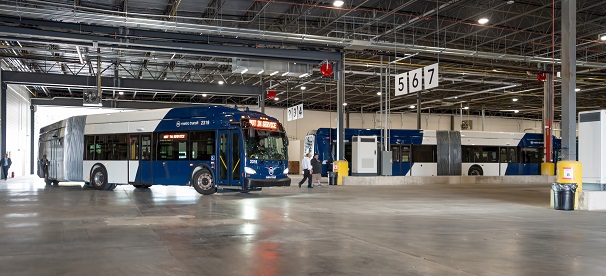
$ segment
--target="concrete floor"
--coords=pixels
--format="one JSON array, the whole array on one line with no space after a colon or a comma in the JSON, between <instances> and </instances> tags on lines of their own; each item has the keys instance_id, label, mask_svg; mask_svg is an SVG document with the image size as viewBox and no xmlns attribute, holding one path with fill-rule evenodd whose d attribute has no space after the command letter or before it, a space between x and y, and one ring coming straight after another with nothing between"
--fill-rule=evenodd
<instances>
[{"instance_id":1,"label":"concrete floor","mask_svg":"<svg viewBox=\"0 0 606 276\"><path fill-rule=\"evenodd\" d=\"M76 185L45 186L42 181L31 176L0 181L0 275L606 275L606 213L577 211L569 212L549 209L549 186L488 186L484 185L357 187L334 186L310 189L296 187L274 188L251 194L227 193L201 197L192 188L155 186L146 190L136 190L130 186L119 186L115 191L96 191Z\"/></svg>"}]
</instances>

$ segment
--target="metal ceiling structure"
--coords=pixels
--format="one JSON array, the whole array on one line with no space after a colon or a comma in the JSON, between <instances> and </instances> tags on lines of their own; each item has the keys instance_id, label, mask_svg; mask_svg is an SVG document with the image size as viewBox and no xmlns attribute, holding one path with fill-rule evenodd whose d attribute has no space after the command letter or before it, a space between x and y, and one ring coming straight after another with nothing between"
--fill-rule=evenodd
<instances>
[{"instance_id":1,"label":"metal ceiling structure","mask_svg":"<svg viewBox=\"0 0 606 276\"><path fill-rule=\"evenodd\" d=\"M278 100L265 100L265 105L284 107L304 103L307 109L336 110L337 80L320 75L319 68L324 60L334 60L343 52L345 56L345 101L349 112L377 112L379 108L380 74L388 72L392 75L440 62L440 87L422 93L421 105L423 112L454 114L466 106L465 113L478 114L483 110L489 115L540 119L543 105L543 83L536 80L536 74L553 63L556 73L560 65L560 1L534 0L401 0L397 1L349 0L341 8L334 7L332 1L304 0L93 0L0 0L0 57L12 71L92 77L97 74L97 57L101 59L101 74L109 82L125 83L138 80L183 82L189 89L135 90L112 83L102 94L105 100L165 103L216 103L246 105L259 105L259 97L244 93L220 93L238 87L256 86L278 91ZM606 33L606 7L601 0L577 0L577 105L579 111L606 107L606 46L597 36ZM253 73L233 72L234 58L312 64L312 75L294 76L285 72L258 70ZM43 83L29 84L33 96L42 100L57 98L82 98L82 87L60 87ZM416 95L391 96L391 112L416 112ZM560 83L556 77L556 119L559 113ZM490 19L486 25L477 23L481 16ZM384 89L394 91L390 80Z\"/></svg>"}]
</instances>

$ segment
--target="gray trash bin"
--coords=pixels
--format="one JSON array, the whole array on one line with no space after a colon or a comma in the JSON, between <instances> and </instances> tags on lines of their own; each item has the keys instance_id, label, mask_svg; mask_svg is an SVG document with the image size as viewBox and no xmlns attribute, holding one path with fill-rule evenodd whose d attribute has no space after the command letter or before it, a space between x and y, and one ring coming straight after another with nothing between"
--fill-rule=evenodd
<instances>
[{"instance_id":1,"label":"gray trash bin","mask_svg":"<svg viewBox=\"0 0 606 276\"><path fill-rule=\"evenodd\" d=\"M328 184L331 185L336 185L338 173L336 172L328 172Z\"/></svg>"}]
</instances>

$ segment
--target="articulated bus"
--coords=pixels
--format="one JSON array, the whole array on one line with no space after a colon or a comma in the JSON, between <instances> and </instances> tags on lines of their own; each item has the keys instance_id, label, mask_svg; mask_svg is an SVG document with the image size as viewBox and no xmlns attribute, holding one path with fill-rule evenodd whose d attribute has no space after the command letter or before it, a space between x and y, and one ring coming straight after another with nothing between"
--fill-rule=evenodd
<instances>
[{"instance_id":1,"label":"articulated bus","mask_svg":"<svg viewBox=\"0 0 606 276\"><path fill-rule=\"evenodd\" d=\"M452 166L460 168L460 175L480 175L491 176L514 175L540 175L540 165L543 161L544 154L543 135L536 133L518 133L467 131L404 130L400 129L390 129L389 149L391 153L392 167L392 175L411 176L427 176L446 175L437 168ZM326 175L328 171L332 171L332 163L336 156L336 129L321 128L315 131L311 131L306 137L304 143L304 151L318 153L323 163L322 175ZM352 157L351 140L352 136L377 136L380 141L381 129L345 129L344 141L345 145L344 158L351 164ZM554 148L553 153L555 161L560 154L561 140L554 137L553 142ZM382 150L377 144L378 153Z\"/></svg>"},{"instance_id":2,"label":"articulated bus","mask_svg":"<svg viewBox=\"0 0 606 276\"><path fill-rule=\"evenodd\" d=\"M71 117L40 129L39 148L39 157L46 155L49 162L48 173L39 171L38 175L48 184L69 181L83 182L99 190L112 190L119 184L129 184L139 188L147 188L153 185L192 185L198 193L207 195L215 193L218 188L238 190L245 192L273 186L290 186L291 181L288 175L287 137L283 127L279 121L260 112L246 111L220 106L202 106L129 112Z\"/></svg>"}]
</instances>

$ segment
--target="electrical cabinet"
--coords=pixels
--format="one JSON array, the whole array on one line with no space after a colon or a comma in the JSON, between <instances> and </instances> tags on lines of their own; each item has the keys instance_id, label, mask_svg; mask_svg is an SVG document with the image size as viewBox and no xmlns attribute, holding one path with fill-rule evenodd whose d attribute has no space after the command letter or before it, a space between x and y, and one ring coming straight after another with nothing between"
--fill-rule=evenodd
<instances>
[{"instance_id":1,"label":"electrical cabinet","mask_svg":"<svg viewBox=\"0 0 606 276\"><path fill-rule=\"evenodd\" d=\"M377 143L377 136L353 136L352 139L352 175L377 175L378 162Z\"/></svg>"}]
</instances>

